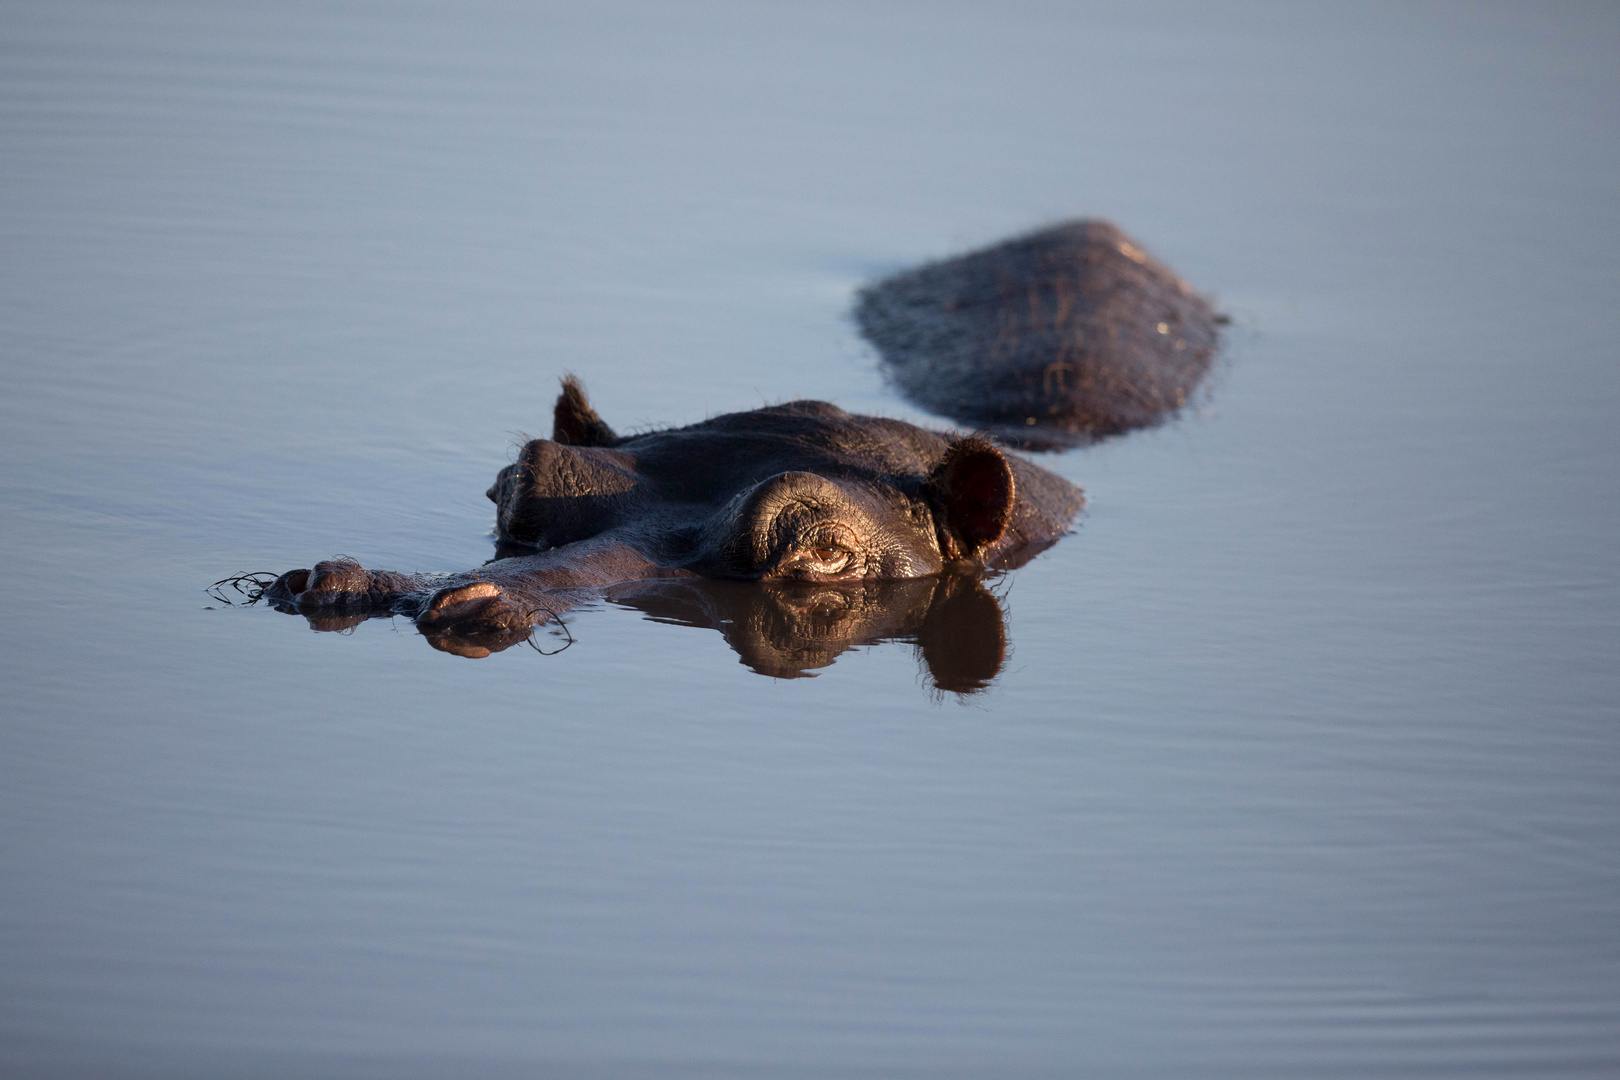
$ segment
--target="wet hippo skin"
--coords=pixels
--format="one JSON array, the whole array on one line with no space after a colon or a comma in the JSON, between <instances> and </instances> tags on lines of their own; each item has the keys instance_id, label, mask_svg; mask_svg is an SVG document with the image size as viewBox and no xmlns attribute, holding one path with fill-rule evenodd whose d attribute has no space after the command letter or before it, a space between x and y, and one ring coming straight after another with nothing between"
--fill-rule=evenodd
<instances>
[{"instance_id":1,"label":"wet hippo skin","mask_svg":"<svg viewBox=\"0 0 1620 1080\"><path fill-rule=\"evenodd\" d=\"M679 583L709 580L764 583L775 591L731 594L726 603L776 612L779 631L733 642L750 666L779 675L821 665L772 654L784 642L821 636L827 644L803 654L825 662L851 644L897 636L918 642L927 659L954 669L935 682L981 682L1000 665L1000 609L976 582L895 590L876 583L930 579L957 581L964 575L1013 567L1063 535L1084 503L1081 491L1064 479L975 436L938 434L898 420L853 415L825 402L803 401L716 417L696 425L621 438L594 412L577 380L568 379L555 405L553 438L530 441L490 488L503 556L471 571L449 575L413 575L365 569L351 560L333 560L283 574L264 590L266 600L306 615L318 629L337 629L373 615L410 615L435 646L466 655L483 655L526 638L531 628L588 597L608 596L631 605L677 606L697 625L725 593L681 588ZM956 623L972 608L974 654L947 662L951 647L936 634L931 652L926 639L944 616L927 614L950 597ZM707 623L736 626L735 612Z\"/></svg>"}]
</instances>

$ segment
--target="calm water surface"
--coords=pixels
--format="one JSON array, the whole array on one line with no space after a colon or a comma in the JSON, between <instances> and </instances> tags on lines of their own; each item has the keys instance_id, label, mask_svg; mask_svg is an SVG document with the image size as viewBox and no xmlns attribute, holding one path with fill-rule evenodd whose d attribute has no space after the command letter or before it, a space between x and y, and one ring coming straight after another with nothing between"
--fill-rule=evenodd
<instances>
[{"instance_id":1,"label":"calm water surface","mask_svg":"<svg viewBox=\"0 0 1620 1080\"><path fill-rule=\"evenodd\" d=\"M1620 1064L1620 26L1613 7L1160 5L656 6L89 4L57 0L0 5L0 674L0 1071L9 1076L1614 1076ZM571 648L469 660L432 652L404 619L318 635L297 618L212 604L202 587L233 570L284 570L339 553L398 570L464 570L491 556L488 484L523 432L544 431L558 375L578 372L611 423L634 429L803 396L925 421L887 390L846 315L854 288L876 275L1077 214L1113 217L1237 318L1210 401L1171 428L1047 460L1091 495L1079 532L998 585L1012 654L982 694L940 693L903 642L852 649L808 679L754 673L718 635L605 602L570 616Z\"/></svg>"}]
</instances>

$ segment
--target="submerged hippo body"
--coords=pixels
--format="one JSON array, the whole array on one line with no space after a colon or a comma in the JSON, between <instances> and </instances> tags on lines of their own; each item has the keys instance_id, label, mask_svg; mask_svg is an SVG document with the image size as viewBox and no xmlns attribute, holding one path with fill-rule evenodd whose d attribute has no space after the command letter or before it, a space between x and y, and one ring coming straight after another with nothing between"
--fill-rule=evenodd
<instances>
[{"instance_id":1,"label":"submerged hippo body","mask_svg":"<svg viewBox=\"0 0 1620 1080\"><path fill-rule=\"evenodd\" d=\"M1221 317L1205 299L1116 226L1101 220L1062 223L982 250L909 270L865 287L858 297L854 316L862 332L879 350L892 381L904 394L931 412L988 428L1007 441L1041 449L1080 445L1163 421L1191 400L1216 355Z\"/></svg>"},{"instance_id":2,"label":"submerged hippo body","mask_svg":"<svg viewBox=\"0 0 1620 1080\"><path fill-rule=\"evenodd\" d=\"M679 579L726 579L850 591L878 582L1011 567L1064 534L1084 502L1080 490L1058 476L976 437L941 435L901 421L853 415L825 402L803 401L717 417L691 426L620 438L593 411L577 381L568 379L555 407L554 438L531 440L489 489L504 552L523 551L458 575L419 576L368 570L346 559L283 574L265 592L266 598L318 620L351 621L374 614L409 614L437 646L477 656L527 635L528 629L588 595L605 595L626 583Z\"/></svg>"}]
</instances>

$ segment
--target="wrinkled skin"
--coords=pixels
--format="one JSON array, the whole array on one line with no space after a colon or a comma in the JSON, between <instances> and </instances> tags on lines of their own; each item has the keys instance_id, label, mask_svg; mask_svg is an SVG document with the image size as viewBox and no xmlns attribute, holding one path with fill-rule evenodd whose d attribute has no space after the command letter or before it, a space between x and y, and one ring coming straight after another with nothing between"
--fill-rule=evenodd
<instances>
[{"instance_id":1,"label":"wrinkled skin","mask_svg":"<svg viewBox=\"0 0 1620 1080\"><path fill-rule=\"evenodd\" d=\"M943 436L900 421L852 415L824 402L804 401L713 418L697 425L621 438L595 414L578 383L569 379L556 405L553 439L531 440L489 489L504 557L458 575L412 575L366 569L351 560L335 560L283 574L263 592L266 599L307 616L317 629L337 629L375 615L408 614L436 646L463 655L483 655L525 638L533 626L590 597L684 597L689 605L698 593L654 589L651 584L711 579L767 583L788 610L797 589L809 588L823 609L851 612L832 641L876 640L887 634L871 602L884 592L875 583L958 576L1015 565L1063 535L1084 501L1078 487L979 438ZM892 630L905 625L916 604L900 604ZM928 620L913 619L912 634Z\"/></svg>"}]
</instances>

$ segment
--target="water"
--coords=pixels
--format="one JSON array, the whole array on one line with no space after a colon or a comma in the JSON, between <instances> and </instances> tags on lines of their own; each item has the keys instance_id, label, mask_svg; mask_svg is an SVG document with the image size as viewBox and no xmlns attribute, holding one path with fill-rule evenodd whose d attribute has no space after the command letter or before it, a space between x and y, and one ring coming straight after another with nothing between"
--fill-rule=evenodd
<instances>
[{"instance_id":1,"label":"water","mask_svg":"<svg viewBox=\"0 0 1620 1080\"><path fill-rule=\"evenodd\" d=\"M1620 314L1620 23L1606 6L813 6L185 5L50 3L0 7L0 537L7 562L0 634L0 1067L14 1076L1597 1076L1620 1070L1620 556ZM1048 460L1091 497L1080 531L1000 584L1011 660L982 694L938 692L905 642L857 647L801 680L757 675L717 635L606 602L570 616L573 647L468 660L431 651L405 620L324 635L273 611L221 609L201 588L233 570L284 570L341 552L395 570L465 570L490 556L488 484L523 431L543 431L559 374L580 373L609 423L632 429L803 396L925 421L886 388L846 314L855 287L872 277L1076 214L1113 218L1237 318L1210 402L1174 427Z\"/></svg>"}]
</instances>

